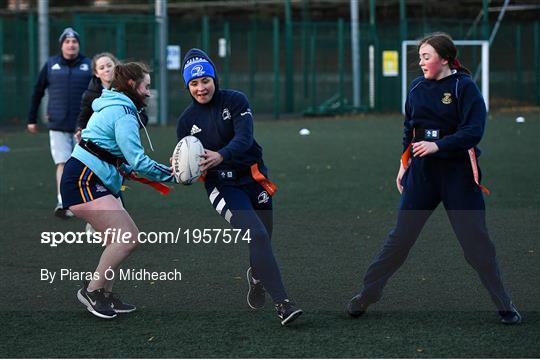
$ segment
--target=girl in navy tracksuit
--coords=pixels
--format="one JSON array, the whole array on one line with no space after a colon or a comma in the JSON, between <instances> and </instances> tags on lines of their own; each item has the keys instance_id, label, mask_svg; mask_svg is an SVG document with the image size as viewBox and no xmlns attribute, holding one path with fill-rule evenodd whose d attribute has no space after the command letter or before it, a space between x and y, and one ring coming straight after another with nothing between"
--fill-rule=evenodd
<instances>
[{"instance_id":1,"label":"girl in navy tracksuit","mask_svg":"<svg viewBox=\"0 0 540 360\"><path fill-rule=\"evenodd\" d=\"M348 313L354 317L362 315L370 304L377 302L381 297L385 284L404 262L426 221L436 207L442 201L468 263L475 269L499 311L503 324L515 324L521 322L521 317L503 286L494 246L489 237L485 221L485 207L482 191L489 193L480 183L480 171L476 161L481 152L476 147L483 135L486 117L486 107L482 97L467 69L462 67L457 58L457 50L450 37L443 33L434 33L421 40L418 47L420 66L424 74L413 81L409 89L405 107L404 138L403 142L404 152L396 181L401 197L396 228L390 232L380 252L370 265L364 278L364 289L349 302Z\"/></svg>"},{"instance_id":2,"label":"girl in navy tracksuit","mask_svg":"<svg viewBox=\"0 0 540 360\"><path fill-rule=\"evenodd\" d=\"M202 143L205 149L201 165L205 180L205 187L211 203L219 214L236 229L248 230L251 240L249 246L251 266L246 270L249 287L247 298L248 305L254 309L263 308L265 300L265 290L272 297L282 324L286 325L303 313L289 300L283 284L278 266L273 254L271 243L273 221L272 196L277 189L267 178L267 170L262 159L262 148L253 138L253 114L247 99L243 93L237 91L220 89L214 64L204 51L192 48L186 55L183 62L183 79L194 101L177 120L177 136L179 140L188 135L196 136Z\"/></svg>"}]
</instances>

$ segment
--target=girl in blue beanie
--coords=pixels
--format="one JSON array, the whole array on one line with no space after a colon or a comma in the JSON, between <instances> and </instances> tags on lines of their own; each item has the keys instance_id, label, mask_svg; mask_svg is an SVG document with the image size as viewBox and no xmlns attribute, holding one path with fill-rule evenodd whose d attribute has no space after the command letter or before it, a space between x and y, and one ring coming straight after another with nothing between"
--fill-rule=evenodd
<instances>
[{"instance_id":1,"label":"girl in blue beanie","mask_svg":"<svg viewBox=\"0 0 540 360\"><path fill-rule=\"evenodd\" d=\"M186 55L183 62L183 76L185 84L193 100L192 104L186 108L177 121L177 140L189 135L197 137L205 148L201 168L204 174L205 186L210 201L214 208L229 224L249 235L250 266L246 273L248 284L247 304L254 309L263 308L267 291L274 303L282 325L287 325L303 313L288 297L282 281L280 271L274 256L271 245L273 222L272 198L277 188L267 177L267 170L262 158L262 148L255 140L253 134L253 114L246 96L238 91L220 89L215 67L212 61L204 51L192 48Z\"/></svg>"}]
</instances>

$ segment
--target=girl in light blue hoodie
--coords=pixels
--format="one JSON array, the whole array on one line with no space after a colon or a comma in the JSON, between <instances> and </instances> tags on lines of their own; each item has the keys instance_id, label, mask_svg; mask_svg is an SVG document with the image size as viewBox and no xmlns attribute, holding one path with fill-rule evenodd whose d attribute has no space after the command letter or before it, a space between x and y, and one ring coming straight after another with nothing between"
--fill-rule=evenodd
<instances>
[{"instance_id":1,"label":"girl in light blue hoodie","mask_svg":"<svg viewBox=\"0 0 540 360\"><path fill-rule=\"evenodd\" d=\"M140 176L156 182L170 182L174 181L170 167L150 159L144 152L140 138L139 130L143 125L138 114L144 105L144 100L150 96L150 79L148 67L140 63L127 63L115 67L111 90L103 90L102 96L93 102L92 107L94 112L81 136L81 141L75 148L65 167L61 183L61 192L65 208L69 208L76 216L85 220L99 233L107 235L107 229L114 229L130 236L129 242L108 242L95 271L85 282L77 294L79 301L84 304L91 313L99 317L108 319L116 317L118 313L133 312L136 308L132 305L124 303L112 294L115 273L121 264L137 247L138 228L119 199L123 176L135 172Z\"/></svg>"}]
</instances>

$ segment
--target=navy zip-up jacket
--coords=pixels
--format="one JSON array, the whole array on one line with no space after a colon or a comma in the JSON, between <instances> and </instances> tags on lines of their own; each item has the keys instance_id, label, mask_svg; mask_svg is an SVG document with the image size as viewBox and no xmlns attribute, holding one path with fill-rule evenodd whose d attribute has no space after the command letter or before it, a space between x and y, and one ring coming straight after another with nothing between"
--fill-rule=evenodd
<instances>
[{"instance_id":1,"label":"navy zip-up jacket","mask_svg":"<svg viewBox=\"0 0 540 360\"><path fill-rule=\"evenodd\" d=\"M73 60L66 60L61 54L50 58L41 70L33 92L30 109L28 117L28 124L35 124L37 121L37 114L41 100L47 87L49 96L47 111L48 121L48 128L52 130L71 132L75 132L77 123L77 119L80 109L82 94L86 89L92 76L91 63L90 59L81 54Z\"/></svg>"},{"instance_id":2,"label":"navy zip-up jacket","mask_svg":"<svg viewBox=\"0 0 540 360\"><path fill-rule=\"evenodd\" d=\"M89 120L93 113L92 105L93 101L101 96L104 89L100 79L96 76L92 76L87 88L84 92L82 96L80 108L80 112L78 116L78 128L85 129L87 125ZM146 113L144 108L139 111L139 117L143 125L146 126L148 122L148 117Z\"/></svg>"},{"instance_id":3,"label":"navy zip-up jacket","mask_svg":"<svg viewBox=\"0 0 540 360\"><path fill-rule=\"evenodd\" d=\"M104 88L103 87L100 79L96 76L92 76L87 88L84 92L82 96L80 108L80 112L78 116L78 128L85 129L87 125L89 120L93 113L92 102L96 99L100 97Z\"/></svg>"},{"instance_id":4,"label":"navy zip-up jacket","mask_svg":"<svg viewBox=\"0 0 540 360\"><path fill-rule=\"evenodd\" d=\"M418 139L418 131L433 130L440 130L448 135L434 140L439 148L439 152L429 155L437 157L447 157L466 156L467 149L476 148L476 155L480 156L480 150L476 147L483 135L486 119L486 106L482 96L477 86L468 74L462 72L458 72L439 80L427 80L422 75L411 82L405 106L405 113L403 146L404 152L413 139L413 129L416 129Z\"/></svg>"},{"instance_id":5,"label":"navy zip-up jacket","mask_svg":"<svg viewBox=\"0 0 540 360\"><path fill-rule=\"evenodd\" d=\"M194 98L192 103L181 115L177 121L177 136L178 140L188 135L193 135L201 141L205 149L219 152L223 157L224 161L213 170L232 169L239 171L247 171L251 165L258 163L262 173L266 175L266 169L262 162L262 148L255 140L253 136L253 114L246 96L241 92L233 90L220 90L217 75L214 82L216 89L211 101L206 104L200 104ZM184 62L195 56L205 57L215 67L206 53L199 51L187 52Z\"/></svg>"}]
</instances>

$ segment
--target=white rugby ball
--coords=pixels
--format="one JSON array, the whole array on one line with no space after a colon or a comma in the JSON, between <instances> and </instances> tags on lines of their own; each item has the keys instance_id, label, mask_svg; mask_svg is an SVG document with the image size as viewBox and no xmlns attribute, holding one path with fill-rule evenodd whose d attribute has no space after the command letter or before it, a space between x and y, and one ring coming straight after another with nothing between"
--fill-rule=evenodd
<instances>
[{"instance_id":1,"label":"white rugby ball","mask_svg":"<svg viewBox=\"0 0 540 360\"><path fill-rule=\"evenodd\" d=\"M204 152L204 148L199 139L193 136L186 136L179 141L174 150L172 156L172 163L173 171L176 181L185 185L189 185L197 181L201 174L199 163L201 160L201 156Z\"/></svg>"}]
</instances>

